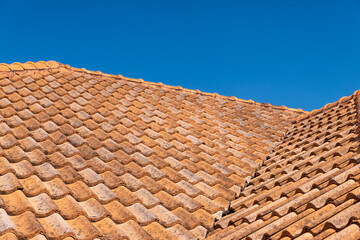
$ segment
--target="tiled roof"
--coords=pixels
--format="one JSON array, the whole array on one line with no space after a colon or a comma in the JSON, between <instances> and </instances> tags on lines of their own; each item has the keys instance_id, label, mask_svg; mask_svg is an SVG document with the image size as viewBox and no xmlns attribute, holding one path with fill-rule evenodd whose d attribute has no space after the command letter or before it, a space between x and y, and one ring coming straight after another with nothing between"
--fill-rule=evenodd
<instances>
[{"instance_id":1,"label":"tiled roof","mask_svg":"<svg viewBox=\"0 0 360 240\"><path fill-rule=\"evenodd\" d=\"M18 64L0 64L0 231L1 239L31 238L36 239L95 239L189 239L204 238L213 227L215 219L219 219L239 193L246 180L251 178L275 145L280 142L285 133L292 125L291 121L305 112L297 110L196 91L112 75L79 69L51 61L45 62ZM282 157L284 151L295 151L285 144L305 138L301 131L309 131L314 128L303 128L301 122L290 133L294 137L276 149ZM254 195L250 187L242 193L240 200L248 195ZM338 135L334 140L354 141L347 136ZM273 154L267 165L275 161L284 162ZM251 183L260 186L256 181L260 182L269 180L256 177ZM343 164L352 167L354 161ZM267 173L268 178L273 179L273 175ZM353 112L350 104L346 109ZM337 117L331 121L338 123ZM348 129L348 125L344 125L344 131ZM250 199L246 204L253 204Z\"/></svg>"},{"instance_id":2,"label":"tiled roof","mask_svg":"<svg viewBox=\"0 0 360 240\"><path fill-rule=\"evenodd\" d=\"M352 96L343 98L338 102L327 105L322 109L311 112L308 116L302 117L296 120L284 138L282 143L277 145L264 164L237 199L231 202L231 213L216 222L216 229L209 234L209 239L328 239L360 239L360 187L359 140L358 135L359 125L360 92L355 92Z\"/></svg>"}]
</instances>

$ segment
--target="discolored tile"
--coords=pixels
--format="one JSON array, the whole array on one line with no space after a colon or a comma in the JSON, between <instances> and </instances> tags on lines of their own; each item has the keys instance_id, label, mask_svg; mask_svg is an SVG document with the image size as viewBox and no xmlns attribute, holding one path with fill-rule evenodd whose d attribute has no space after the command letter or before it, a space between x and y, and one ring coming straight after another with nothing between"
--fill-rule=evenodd
<instances>
[{"instance_id":1,"label":"discolored tile","mask_svg":"<svg viewBox=\"0 0 360 240\"><path fill-rule=\"evenodd\" d=\"M304 139L303 131L319 129L329 133L326 137L312 138L308 132L309 143L301 144L302 152L314 140L319 148L321 142L332 141L331 132L340 127L339 121L345 123L342 128L347 129L346 121L352 122L354 112L338 111L331 112L336 118L325 115L309 122L310 128L300 124L293 127L292 119L305 112L296 110L211 94L133 79L84 70L50 61L34 63L0 64L0 86L4 93L0 98L3 121L0 125L0 156L0 193L3 206L11 212L11 218L31 220L17 229L4 219L5 232L12 231L22 238L47 239L92 239L100 238L147 239L156 238L185 239L204 238L216 216L221 216L235 196L263 162L269 166L269 171L291 164L292 158L287 164L288 153L301 154L294 146L275 149L284 142L291 144L294 139ZM344 179L355 176L356 170L352 170L333 180L338 184ZM273 167L266 159L272 149L280 152L270 161L281 164ZM326 151L349 143L339 141L343 135L335 137L338 142L326 147ZM269 192L267 200L255 199L246 204L256 201L263 204L281 194ZM265 186L280 186L292 183L289 178L282 178L285 182L270 182ZM331 168L329 164L313 171L316 175ZM301 157L306 159L319 153L314 151ZM282 136L288 131L289 137L294 136L289 142ZM347 167L347 162L343 161L337 168ZM329 183L324 182L313 187L325 187ZM353 106L345 101L348 111ZM253 192L259 192L264 189L253 189ZM310 165L315 166L317 162L313 160ZM287 174L287 167L281 175ZM11 200L14 194L21 194Z\"/></svg>"}]
</instances>

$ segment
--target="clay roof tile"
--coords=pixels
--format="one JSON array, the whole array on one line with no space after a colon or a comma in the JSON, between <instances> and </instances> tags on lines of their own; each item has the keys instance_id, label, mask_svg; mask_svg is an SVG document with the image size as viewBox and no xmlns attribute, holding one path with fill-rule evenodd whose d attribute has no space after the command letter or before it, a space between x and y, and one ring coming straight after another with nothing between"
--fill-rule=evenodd
<instances>
[{"instance_id":1,"label":"clay roof tile","mask_svg":"<svg viewBox=\"0 0 360 240\"><path fill-rule=\"evenodd\" d=\"M1 119L0 126L0 201L1 234L10 238L57 239L94 239L98 238L149 239L153 238L186 239L204 238L207 233L212 231L213 221L225 211L240 189L265 160L270 151L292 125L292 121L296 116L304 115L304 111L211 94L129 78L74 68L53 61L6 64L0 64L0 88L4 91L0 96ZM357 174L357 170L349 168L337 176L325 175L333 178L331 184L340 184ZM332 147L348 146L347 141L355 143L356 135L354 130L354 137L329 145L326 150L321 148L321 142L317 142L318 151L327 151ZM336 118L331 118L332 127L325 130L330 133L338 128L348 129L348 125L336 125L344 112L336 112ZM313 117L322 116L322 110L305 118L314 122ZM323 166L321 171L330 171L334 169L329 164ZM352 98L344 98L341 104L347 104ZM324 177L322 185L326 185L329 178ZM327 105L329 110L340 105ZM351 121L352 116L349 112L346 121ZM347 132L335 139L343 139ZM343 152L354 151L345 147ZM302 137L294 131L293 136ZM322 120L323 127L328 122ZM312 191L303 186L304 191Z\"/></svg>"}]
</instances>

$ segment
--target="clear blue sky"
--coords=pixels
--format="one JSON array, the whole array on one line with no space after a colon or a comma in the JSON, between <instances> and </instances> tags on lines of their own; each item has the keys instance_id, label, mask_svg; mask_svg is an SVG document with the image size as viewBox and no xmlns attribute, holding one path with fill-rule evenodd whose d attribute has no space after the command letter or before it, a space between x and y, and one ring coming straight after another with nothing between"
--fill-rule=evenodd
<instances>
[{"instance_id":1,"label":"clear blue sky","mask_svg":"<svg viewBox=\"0 0 360 240\"><path fill-rule=\"evenodd\" d=\"M355 90L360 89L360 1L304 0L286 1L230 1L224 0L220 1L124 1L106 0L102 1L82 0L43 1L35 0L0 0L0 40L1 46L0 61L5 63L48 60L53 60L73 66L152 81L209 92L215 92L224 95L308 110L318 108L343 96L352 94Z\"/></svg>"}]
</instances>

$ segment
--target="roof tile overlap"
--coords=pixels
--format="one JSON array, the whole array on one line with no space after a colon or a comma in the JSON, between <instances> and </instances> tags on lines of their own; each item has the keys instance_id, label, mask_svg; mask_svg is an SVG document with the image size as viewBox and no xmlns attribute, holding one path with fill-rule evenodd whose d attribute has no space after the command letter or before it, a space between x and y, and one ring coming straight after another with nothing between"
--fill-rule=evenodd
<instances>
[{"instance_id":1,"label":"roof tile overlap","mask_svg":"<svg viewBox=\"0 0 360 240\"><path fill-rule=\"evenodd\" d=\"M356 113L352 98L343 99L341 104L334 106L340 109L345 104L349 112L344 118L342 113L332 117L330 126L326 120L318 117L327 113L315 113L293 124L292 120L304 113L303 111L205 93L113 75L73 68L53 61L33 63L0 64L0 156L0 234L11 238L60 239L64 238L87 239L101 238L106 239L149 239L153 238L184 239L204 238L209 231L217 234L218 230L213 231L214 222L224 227L222 215L239 201L244 201L245 206L260 205L280 198L276 192L262 193L288 185L289 197L296 198L298 188L291 188L292 181L317 177L325 183L309 183L300 189L304 193L318 189L322 194L323 188L352 180L357 173L355 158L348 162L345 157L341 163L326 163L326 153L334 149L343 149L336 153L341 157L355 152L357 135L352 129ZM339 216L330 222L345 232L357 227L338 224L340 218L346 220L346 216ZM313 146L304 139L316 136L325 141L331 141L326 148L316 139L318 146ZM277 217L287 213L289 219L296 218L298 213L288 212L293 206L281 210L277 209ZM348 198L334 199L336 208L355 199L351 193ZM314 166L319 162L324 164L308 173L304 168ZM295 160L287 160L297 155L305 165ZM258 221L270 221L273 217L269 216ZM248 181L248 185L240 196L240 191ZM271 181L276 176L280 176L279 181ZM282 226L280 219L274 226ZM305 121L313 127L303 126ZM281 140L288 129L287 138ZM284 177L288 174L292 175L294 179ZM331 129L336 129L337 134L332 134ZM285 170L274 173L285 166ZM241 200L249 196L254 199Z\"/></svg>"},{"instance_id":2,"label":"roof tile overlap","mask_svg":"<svg viewBox=\"0 0 360 240\"><path fill-rule=\"evenodd\" d=\"M216 229L209 234L209 239L278 239L282 238L293 239L338 239L341 235L346 239L357 239L359 230L357 224L360 217L358 210L360 189L359 182L360 177L359 162L358 122L359 116L359 92L355 92L352 96L344 98L317 111L311 112L308 116L297 119L289 130L281 143L276 146L262 167L250 181L248 185L236 200L232 201L230 209L234 212L216 222ZM355 232L350 233L350 229Z\"/></svg>"}]
</instances>

